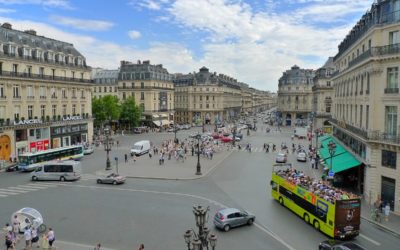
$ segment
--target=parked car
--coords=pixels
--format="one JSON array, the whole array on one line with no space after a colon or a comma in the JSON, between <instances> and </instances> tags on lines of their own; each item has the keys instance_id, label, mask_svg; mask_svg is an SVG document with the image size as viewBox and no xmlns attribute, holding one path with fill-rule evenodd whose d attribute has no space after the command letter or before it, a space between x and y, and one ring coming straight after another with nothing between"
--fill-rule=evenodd
<instances>
[{"instance_id":1,"label":"parked car","mask_svg":"<svg viewBox=\"0 0 400 250\"><path fill-rule=\"evenodd\" d=\"M225 231L229 231L231 228L240 226L245 225L252 225L255 219L255 216L245 211L242 211L238 209L234 208L227 208L219 210L214 217L213 222L215 226L216 227Z\"/></svg>"},{"instance_id":2,"label":"parked car","mask_svg":"<svg viewBox=\"0 0 400 250\"><path fill-rule=\"evenodd\" d=\"M232 136L223 136L221 139L222 142L227 143L234 141L233 140Z\"/></svg>"},{"instance_id":3,"label":"parked car","mask_svg":"<svg viewBox=\"0 0 400 250\"><path fill-rule=\"evenodd\" d=\"M281 152L276 156L276 163L286 163L287 161L287 155L285 153Z\"/></svg>"},{"instance_id":4,"label":"parked car","mask_svg":"<svg viewBox=\"0 0 400 250\"><path fill-rule=\"evenodd\" d=\"M298 151L297 157L297 161L306 162L307 160L307 156L305 152L304 151L300 151L299 153Z\"/></svg>"},{"instance_id":5,"label":"parked car","mask_svg":"<svg viewBox=\"0 0 400 250\"><path fill-rule=\"evenodd\" d=\"M150 150L151 144L150 146L150 141L146 140L141 140L143 141L139 141L134 144L131 150L131 156L136 155L138 156L141 155L148 153Z\"/></svg>"},{"instance_id":6,"label":"parked car","mask_svg":"<svg viewBox=\"0 0 400 250\"><path fill-rule=\"evenodd\" d=\"M326 240L320 243L318 249L321 250L365 250L365 248L353 242L348 242L350 241L344 242L343 242L332 240Z\"/></svg>"},{"instance_id":7,"label":"parked car","mask_svg":"<svg viewBox=\"0 0 400 250\"><path fill-rule=\"evenodd\" d=\"M172 128L168 128L167 131L168 132L175 132L175 130L172 126ZM177 130L178 130L178 129L177 128Z\"/></svg>"},{"instance_id":8,"label":"parked car","mask_svg":"<svg viewBox=\"0 0 400 250\"><path fill-rule=\"evenodd\" d=\"M94 148L91 146L85 146L84 149L84 155L88 155L93 153L94 152Z\"/></svg>"},{"instance_id":9,"label":"parked car","mask_svg":"<svg viewBox=\"0 0 400 250\"><path fill-rule=\"evenodd\" d=\"M112 173L104 177L98 178L97 181L98 184L112 184L114 185L119 184L123 184L125 182L126 178L120 175L115 173Z\"/></svg>"}]
</instances>

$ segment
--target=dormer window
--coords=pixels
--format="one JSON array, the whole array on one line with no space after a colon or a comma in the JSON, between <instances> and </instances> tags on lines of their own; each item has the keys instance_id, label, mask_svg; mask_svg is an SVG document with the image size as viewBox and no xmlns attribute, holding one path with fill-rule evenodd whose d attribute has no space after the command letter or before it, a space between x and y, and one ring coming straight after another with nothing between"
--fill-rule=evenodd
<instances>
[{"instance_id":1,"label":"dormer window","mask_svg":"<svg viewBox=\"0 0 400 250\"><path fill-rule=\"evenodd\" d=\"M16 53L16 47L14 46L9 45L9 51L10 55L15 55Z\"/></svg>"}]
</instances>

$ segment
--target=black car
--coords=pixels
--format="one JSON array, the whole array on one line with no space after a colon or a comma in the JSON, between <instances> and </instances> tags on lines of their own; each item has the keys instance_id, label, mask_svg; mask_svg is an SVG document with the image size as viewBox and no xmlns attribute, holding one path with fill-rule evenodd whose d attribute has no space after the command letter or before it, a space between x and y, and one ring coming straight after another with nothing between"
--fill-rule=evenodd
<instances>
[{"instance_id":1,"label":"black car","mask_svg":"<svg viewBox=\"0 0 400 250\"><path fill-rule=\"evenodd\" d=\"M20 170L18 168L18 163L14 163L6 167L6 172L12 172Z\"/></svg>"},{"instance_id":2,"label":"black car","mask_svg":"<svg viewBox=\"0 0 400 250\"><path fill-rule=\"evenodd\" d=\"M363 247L353 242L344 242L332 240L327 240L322 242L321 242L318 249L321 250L366 250Z\"/></svg>"}]
</instances>

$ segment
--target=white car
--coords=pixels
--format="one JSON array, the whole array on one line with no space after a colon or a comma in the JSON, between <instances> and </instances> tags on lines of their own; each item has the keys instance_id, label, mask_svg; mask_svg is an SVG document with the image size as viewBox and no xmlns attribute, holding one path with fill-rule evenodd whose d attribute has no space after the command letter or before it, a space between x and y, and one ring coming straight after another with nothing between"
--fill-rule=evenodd
<instances>
[{"instance_id":1,"label":"white car","mask_svg":"<svg viewBox=\"0 0 400 250\"><path fill-rule=\"evenodd\" d=\"M85 145L84 150L84 155L88 155L93 153L94 151L94 150L93 146L88 146L86 147Z\"/></svg>"},{"instance_id":2,"label":"white car","mask_svg":"<svg viewBox=\"0 0 400 250\"><path fill-rule=\"evenodd\" d=\"M276 157L276 163L286 163L287 161L287 156L286 154L281 152L282 153L278 153L278 155Z\"/></svg>"},{"instance_id":3,"label":"white car","mask_svg":"<svg viewBox=\"0 0 400 250\"><path fill-rule=\"evenodd\" d=\"M306 162L307 160L307 156L305 152L303 151L302 151L298 153L297 156L297 161L299 161Z\"/></svg>"}]
</instances>

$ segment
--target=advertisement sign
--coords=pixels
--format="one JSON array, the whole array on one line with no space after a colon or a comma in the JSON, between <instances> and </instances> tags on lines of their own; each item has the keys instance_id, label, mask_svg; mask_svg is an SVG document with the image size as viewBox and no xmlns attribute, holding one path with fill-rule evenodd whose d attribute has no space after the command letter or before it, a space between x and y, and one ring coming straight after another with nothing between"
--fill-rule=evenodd
<instances>
[{"instance_id":1,"label":"advertisement sign","mask_svg":"<svg viewBox=\"0 0 400 250\"><path fill-rule=\"evenodd\" d=\"M47 139L45 140L43 140L34 142L30 142L29 144L29 148L30 152L36 152L49 149L49 140Z\"/></svg>"},{"instance_id":2,"label":"advertisement sign","mask_svg":"<svg viewBox=\"0 0 400 250\"><path fill-rule=\"evenodd\" d=\"M167 92L160 92L159 94L160 100L159 104L160 110L166 110L168 109L168 105Z\"/></svg>"},{"instance_id":3,"label":"advertisement sign","mask_svg":"<svg viewBox=\"0 0 400 250\"><path fill-rule=\"evenodd\" d=\"M360 219L361 203L360 199L351 199L347 200L336 200L336 204L335 223L336 229L340 231L343 234L349 234L360 229Z\"/></svg>"}]
</instances>

